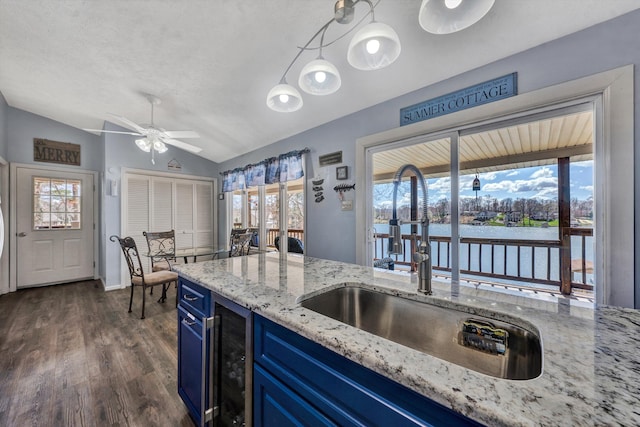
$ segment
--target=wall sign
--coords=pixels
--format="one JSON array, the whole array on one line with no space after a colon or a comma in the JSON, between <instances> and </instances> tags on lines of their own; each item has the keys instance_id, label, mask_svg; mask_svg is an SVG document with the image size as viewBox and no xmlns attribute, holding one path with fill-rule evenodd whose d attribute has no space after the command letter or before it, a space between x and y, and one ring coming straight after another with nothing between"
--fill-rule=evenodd
<instances>
[{"instance_id":1,"label":"wall sign","mask_svg":"<svg viewBox=\"0 0 640 427\"><path fill-rule=\"evenodd\" d=\"M34 138L34 161L54 163L79 166L81 165L81 145L55 141L39 138Z\"/></svg>"},{"instance_id":2,"label":"wall sign","mask_svg":"<svg viewBox=\"0 0 640 427\"><path fill-rule=\"evenodd\" d=\"M180 163L179 163L175 158L170 161L169 161L167 165L167 169L171 171L181 171L182 168Z\"/></svg>"},{"instance_id":3,"label":"wall sign","mask_svg":"<svg viewBox=\"0 0 640 427\"><path fill-rule=\"evenodd\" d=\"M338 152L331 153L319 156L319 166L321 167L334 164L342 163L342 151L338 151Z\"/></svg>"},{"instance_id":4,"label":"wall sign","mask_svg":"<svg viewBox=\"0 0 640 427\"><path fill-rule=\"evenodd\" d=\"M400 109L400 126L407 125L473 107L517 95L517 72L488 81L454 92L404 108Z\"/></svg>"}]
</instances>

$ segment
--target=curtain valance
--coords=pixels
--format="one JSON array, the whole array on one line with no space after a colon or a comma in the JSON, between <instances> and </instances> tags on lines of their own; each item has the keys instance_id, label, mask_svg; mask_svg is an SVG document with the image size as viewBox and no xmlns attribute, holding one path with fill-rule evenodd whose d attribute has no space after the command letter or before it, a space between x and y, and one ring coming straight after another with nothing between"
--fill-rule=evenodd
<instances>
[{"instance_id":1,"label":"curtain valance","mask_svg":"<svg viewBox=\"0 0 640 427\"><path fill-rule=\"evenodd\" d=\"M226 171L220 173L223 177L223 192L229 192L257 186L290 181L298 179L304 175L303 166L302 155L311 151L307 148L290 152L266 159L258 163L246 165L245 167Z\"/></svg>"}]
</instances>

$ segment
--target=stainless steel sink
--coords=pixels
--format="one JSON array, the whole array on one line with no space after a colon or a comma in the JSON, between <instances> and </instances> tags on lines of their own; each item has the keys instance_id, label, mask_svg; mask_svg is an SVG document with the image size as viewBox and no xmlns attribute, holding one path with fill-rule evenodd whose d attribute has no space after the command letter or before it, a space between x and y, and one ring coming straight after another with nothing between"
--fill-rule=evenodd
<instances>
[{"instance_id":1,"label":"stainless steel sink","mask_svg":"<svg viewBox=\"0 0 640 427\"><path fill-rule=\"evenodd\" d=\"M495 377L514 380L535 379L542 371L542 351L540 339L537 334L512 324L456 310L363 288L358 286L349 285L331 290L302 301L301 306L381 337L475 371Z\"/></svg>"}]
</instances>

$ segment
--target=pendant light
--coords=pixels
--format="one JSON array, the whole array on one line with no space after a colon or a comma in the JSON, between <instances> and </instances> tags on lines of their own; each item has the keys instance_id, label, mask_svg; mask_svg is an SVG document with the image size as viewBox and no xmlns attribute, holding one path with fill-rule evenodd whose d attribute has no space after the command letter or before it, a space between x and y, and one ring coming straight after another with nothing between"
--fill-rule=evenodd
<instances>
[{"instance_id":1,"label":"pendant light","mask_svg":"<svg viewBox=\"0 0 640 427\"><path fill-rule=\"evenodd\" d=\"M400 41L396 32L388 25L383 23L372 21L355 34L350 43L347 56L348 62L355 68L361 70L374 70L383 68L393 63L399 56L401 49Z\"/></svg>"},{"instance_id":2,"label":"pendant light","mask_svg":"<svg viewBox=\"0 0 640 427\"><path fill-rule=\"evenodd\" d=\"M314 95L328 95L336 92L341 87L341 79L339 71L333 64L322 57L322 47L324 43L324 37L328 24L323 28L320 44L319 57L304 66L300 74L298 82L299 87L307 93Z\"/></svg>"},{"instance_id":3,"label":"pendant light","mask_svg":"<svg viewBox=\"0 0 640 427\"><path fill-rule=\"evenodd\" d=\"M472 25L482 19L489 11L493 7L495 0L423 0L419 12L419 22L422 28L426 31L435 34L448 34L462 30Z\"/></svg>"},{"instance_id":4,"label":"pendant light","mask_svg":"<svg viewBox=\"0 0 640 427\"><path fill-rule=\"evenodd\" d=\"M273 87L268 94L266 103L268 107L277 112L293 112L298 110L303 106L303 101L301 96L297 89L290 85L283 79L280 84Z\"/></svg>"},{"instance_id":5,"label":"pendant light","mask_svg":"<svg viewBox=\"0 0 640 427\"><path fill-rule=\"evenodd\" d=\"M375 21L374 14L374 6L371 0L337 0L334 9L334 17L321 27L297 53L283 74L279 84L273 87L268 93L266 103L269 108L278 112L295 112L303 106L303 100L298 90L286 82L286 75L304 51L319 49L319 55L303 67L298 79L298 85L304 92L314 95L328 95L336 92L341 86L341 77L337 68L322 56L322 50L353 30L371 14L371 22L359 30L352 39L347 56L349 63L356 68L362 70L374 70L388 66L396 60L400 53L400 44L398 36L390 26ZM370 9L368 13L341 36L332 41L325 44L324 38L327 28L335 22L345 25L350 24L353 19L355 5L360 2L367 3ZM308 47L321 33L319 47Z\"/></svg>"}]
</instances>

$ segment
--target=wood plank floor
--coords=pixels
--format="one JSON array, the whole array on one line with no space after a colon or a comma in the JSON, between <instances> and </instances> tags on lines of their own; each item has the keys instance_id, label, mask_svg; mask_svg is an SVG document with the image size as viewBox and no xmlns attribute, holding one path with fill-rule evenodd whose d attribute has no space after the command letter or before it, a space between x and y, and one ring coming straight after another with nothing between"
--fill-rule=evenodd
<instances>
[{"instance_id":1,"label":"wood plank floor","mask_svg":"<svg viewBox=\"0 0 640 427\"><path fill-rule=\"evenodd\" d=\"M28 289L0 296L0 426L194 426L177 392L177 326L174 288L170 290L166 304L156 303L158 294L147 298L146 319L140 320L141 290L136 287L132 313L128 313L129 289L105 292L98 281L86 281L68 284Z\"/></svg>"}]
</instances>

